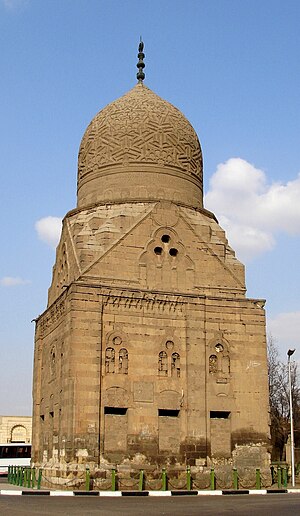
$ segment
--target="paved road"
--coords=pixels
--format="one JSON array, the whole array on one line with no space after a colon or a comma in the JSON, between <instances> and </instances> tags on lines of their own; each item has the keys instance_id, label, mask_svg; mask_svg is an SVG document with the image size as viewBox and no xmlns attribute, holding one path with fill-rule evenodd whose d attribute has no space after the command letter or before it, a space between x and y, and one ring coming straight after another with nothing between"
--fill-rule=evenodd
<instances>
[{"instance_id":1,"label":"paved road","mask_svg":"<svg viewBox=\"0 0 300 516\"><path fill-rule=\"evenodd\" d=\"M295 516L300 514L300 494L271 494L269 495L248 495L206 496L188 496L159 498L151 497L144 498L124 497L117 498L70 497L31 496L0 496L0 514L12 516L45 516L52 515L59 516L63 515L72 516L114 515L127 516L137 515L150 516L162 515L167 516L184 516L207 515L214 516L234 514L244 516Z\"/></svg>"}]
</instances>

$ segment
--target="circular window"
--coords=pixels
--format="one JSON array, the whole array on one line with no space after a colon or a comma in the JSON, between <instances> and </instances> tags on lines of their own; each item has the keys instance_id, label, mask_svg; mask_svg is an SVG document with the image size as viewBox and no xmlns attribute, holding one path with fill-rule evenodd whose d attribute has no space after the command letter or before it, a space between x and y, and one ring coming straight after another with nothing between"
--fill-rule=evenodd
<instances>
[{"instance_id":1,"label":"circular window","mask_svg":"<svg viewBox=\"0 0 300 516\"><path fill-rule=\"evenodd\" d=\"M123 342L122 341L121 337L117 336L113 338L113 344L115 345L119 345Z\"/></svg>"},{"instance_id":2,"label":"circular window","mask_svg":"<svg viewBox=\"0 0 300 516\"><path fill-rule=\"evenodd\" d=\"M168 243L170 240L170 236L166 234L161 237L161 241L164 243Z\"/></svg>"},{"instance_id":3,"label":"circular window","mask_svg":"<svg viewBox=\"0 0 300 516\"><path fill-rule=\"evenodd\" d=\"M169 251L170 256L175 257L177 256L178 252L178 250L174 248L171 248Z\"/></svg>"},{"instance_id":4,"label":"circular window","mask_svg":"<svg viewBox=\"0 0 300 516\"><path fill-rule=\"evenodd\" d=\"M155 247L154 249L154 253L157 255L161 255L162 253L162 248L160 247Z\"/></svg>"},{"instance_id":5,"label":"circular window","mask_svg":"<svg viewBox=\"0 0 300 516\"><path fill-rule=\"evenodd\" d=\"M174 345L173 341L169 340L166 342L166 348L169 349L173 349Z\"/></svg>"},{"instance_id":6,"label":"circular window","mask_svg":"<svg viewBox=\"0 0 300 516\"><path fill-rule=\"evenodd\" d=\"M217 345L216 343L215 349L218 353L223 351L224 349L223 345L219 343Z\"/></svg>"}]
</instances>

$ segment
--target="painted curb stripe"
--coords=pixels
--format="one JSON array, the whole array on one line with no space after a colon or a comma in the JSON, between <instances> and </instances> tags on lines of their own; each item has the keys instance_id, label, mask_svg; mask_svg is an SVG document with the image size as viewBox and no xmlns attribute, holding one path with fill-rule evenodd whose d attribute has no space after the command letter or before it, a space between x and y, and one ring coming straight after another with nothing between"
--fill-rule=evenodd
<instances>
[{"instance_id":1,"label":"painted curb stripe","mask_svg":"<svg viewBox=\"0 0 300 516\"><path fill-rule=\"evenodd\" d=\"M104 496L109 497L117 497L122 496L122 492L118 491L100 491L99 494L101 496L106 497Z\"/></svg>"},{"instance_id":2,"label":"painted curb stripe","mask_svg":"<svg viewBox=\"0 0 300 516\"><path fill-rule=\"evenodd\" d=\"M149 494L149 492L147 491L123 491L121 492L122 496L148 496Z\"/></svg>"},{"instance_id":3,"label":"painted curb stripe","mask_svg":"<svg viewBox=\"0 0 300 516\"><path fill-rule=\"evenodd\" d=\"M99 491L73 491L74 496L99 496Z\"/></svg>"},{"instance_id":4,"label":"painted curb stripe","mask_svg":"<svg viewBox=\"0 0 300 516\"><path fill-rule=\"evenodd\" d=\"M0 491L1 495L13 495L17 496L18 495L22 495L22 491L5 490L2 490Z\"/></svg>"},{"instance_id":5,"label":"painted curb stripe","mask_svg":"<svg viewBox=\"0 0 300 516\"><path fill-rule=\"evenodd\" d=\"M22 491L22 495L28 495L41 496L50 495L50 491L42 490L30 490L26 491Z\"/></svg>"},{"instance_id":6,"label":"painted curb stripe","mask_svg":"<svg viewBox=\"0 0 300 516\"><path fill-rule=\"evenodd\" d=\"M267 489L267 494L283 494L288 492L288 490L286 489Z\"/></svg>"},{"instance_id":7,"label":"painted curb stripe","mask_svg":"<svg viewBox=\"0 0 300 516\"><path fill-rule=\"evenodd\" d=\"M171 496L188 496L192 495L205 496L234 495L255 495L278 494L300 494L300 489L272 489L250 490L228 490L220 491L222 490L208 491L204 490L196 491L181 490L175 491L65 491L59 490L55 491L39 490L29 490L25 491L17 490L0 490L0 495L21 496L19 495L31 496L29 495L38 496L90 496L115 497L126 496L124 497L135 496L141 497L150 496L156 496L160 497Z\"/></svg>"},{"instance_id":8,"label":"painted curb stripe","mask_svg":"<svg viewBox=\"0 0 300 516\"><path fill-rule=\"evenodd\" d=\"M179 490L173 491L172 489L171 494L172 496L189 495L198 495L198 491L183 490Z\"/></svg>"},{"instance_id":9,"label":"painted curb stripe","mask_svg":"<svg viewBox=\"0 0 300 516\"><path fill-rule=\"evenodd\" d=\"M247 495L249 494L249 490L222 490L222 494L225 495Z\"/></svg>"},{"instance_id":10,"label":"painted curb stripe","mask_svg":"<svg viewBox=\"0 0 300 516\"><path fill-rule=\"evenodd\" d=\"M221 490L211 490L213 491L200 490L199 492L198 490L198 495L203 496L218 496L223 494Z\"/></svg>"},{"instance_id":11,"label":"painted curb stripe","mask_svg":"<svg viewBox=\"0 0 300 516\"><path fill-rule=\"evenodd\" d=\"M171 491L149 491L149 496L171 496Z\"/></svg>"},{"instance_id":12,"label":"painted curb stripe","mask_svg":"<svg viewBox=\"0 0 300 516\"><path fill-rule=\"evenodd\" d=\"M61 491L50 491L50 496L74 496L74 495L73 491L65 491L59 490Z\"/></svg>"}]
</instances>

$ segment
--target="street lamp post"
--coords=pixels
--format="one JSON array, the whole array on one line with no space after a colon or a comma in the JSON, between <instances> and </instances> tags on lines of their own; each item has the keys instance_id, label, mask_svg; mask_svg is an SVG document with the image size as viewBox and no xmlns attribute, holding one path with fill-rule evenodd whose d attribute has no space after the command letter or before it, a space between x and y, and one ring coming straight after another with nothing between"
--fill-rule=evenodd
<instances>
[{"instance_id":1,"label":"street lamp post","mask_svg":"<svg viewBox=\"0 0 300 516\"><path fill-rule=\"evenodd\" d=\"M290 417L290 423L291 445L291 459L292 481L292 487L295 487L295 477L294 456L294 438L293 417L293 413L292 392L291 371L291 364L290 359L293 354L295 351L295 349L291 350L290 348L287 353L288 357L288 369L289 391L289 395Z\"/></svg>"}]
</instances>

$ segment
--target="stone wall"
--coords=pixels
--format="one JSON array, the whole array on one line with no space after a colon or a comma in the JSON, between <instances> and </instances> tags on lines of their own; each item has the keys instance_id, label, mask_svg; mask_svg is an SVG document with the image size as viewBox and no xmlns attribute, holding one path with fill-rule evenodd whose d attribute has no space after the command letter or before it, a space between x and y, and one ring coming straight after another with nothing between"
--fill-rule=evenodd
<instances>
[{"instance_id":1,"label":"stone wall","mask_svg":"<svg viewBox=\"0 0 300 516\"><path fill-rule=\"evenodd\" d=\"M258 328L262 309L253 300L226 300L157 294L149 300L145 293L103 288L77 283L69 289L66 299L68 317L54 324L43 337L42 368L43 374L40 380L40 389L44 395L34 409L40 413L37 418L40 440L35 457L37 463L46 464L50 461L97 464L101 460L111 464L141 461L150 464L188 464L197 466L216 463L221 458L232 464L239 461L259 466L266 458L262 458L262 449L266 455L268 443L267 385L263 371L265 366L264 327L256 335L256 347L247 345L252 339L253 326ZM55 342L55 358L52 356ZM247 454L242 460L244 448Z\"/></svg>"},{"instance_id":2,"label":"stone wall","mask_svg":"<svg viewBox=\"0 0 300 516\"><path fill-rule=\"evenodd\" d=\"M32 431L32 420L31 416L0 416L0 443L20 442L31 443Z\"/></svg>"}]
</instances>

